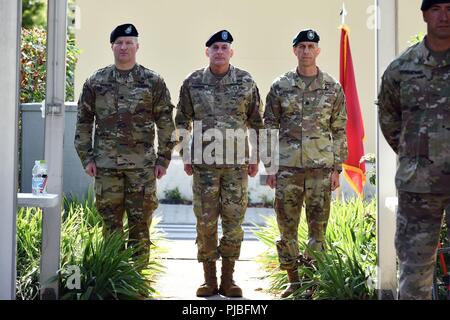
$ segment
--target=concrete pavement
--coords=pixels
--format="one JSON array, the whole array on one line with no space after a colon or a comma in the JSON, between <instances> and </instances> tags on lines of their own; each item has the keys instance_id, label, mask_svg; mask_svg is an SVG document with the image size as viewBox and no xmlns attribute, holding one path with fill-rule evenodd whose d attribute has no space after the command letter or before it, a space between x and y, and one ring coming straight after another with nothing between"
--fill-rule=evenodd
<instances>
[{"instance_id":1,"label":"concrete pavement","mask_svg":"<svg viewBox=\"0 0 450 320\"><path fill-rule=\"evenodd\" d=\"M208 298L200 298L196 297L195 292L199 285L203 283L203 272L202 265L196 261L196 256L197 252L194 238L187 240L169 240L165 245L168 249L167 253L163 255L163 264L166 268L166 272L158 279L155 286L160 295L156 299L171 300L269 300L277 298L265 292L269 285L267 280L259 278L265 273L260 268L258 263L253 260L256 256L265 250L265 246L260 242L253 240L244 240L242 246L240 259L236 262L234 278L236 282L243 290L244 298L228 298L218 295ZM218 261L217 265L219 280L220 278L220 269L221 261Z\"/></svg>"}]
</instances>

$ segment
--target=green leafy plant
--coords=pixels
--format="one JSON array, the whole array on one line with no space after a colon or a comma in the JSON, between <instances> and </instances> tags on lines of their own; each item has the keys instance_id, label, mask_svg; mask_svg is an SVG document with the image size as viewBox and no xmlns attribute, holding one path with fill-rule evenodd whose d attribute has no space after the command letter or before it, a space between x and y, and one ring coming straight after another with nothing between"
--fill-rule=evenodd
<instances>
[{"instance_id":1,"label":"green leafy plant","mask_svg":"<svg viewBox=\"0 0 450 320\"><path fill-rule=\"evenodd\" d=\"M155 227L160 220L154 219L150 229L150 236L154 245L151 249L151 257L149 265L143 268L142 262L130 258L139 250L138 246L126 248L125 244L127 233L103 238L101 226L102 220L95 207L92 192L90 192L88 197L82 201L65 199L61 228L61 246L60 250L61 264L60 277L61 283L61 297L67 299L138 299L156 294L151 284L154 280L164 269L159 260L160 255L166 250L163 246L165 238ZM42 212L39 208L21 208L17 215L17 278L16 285L17 299L24 300L39 299L39 270L41 250ZM80 270L82 286L80 290L70 290L67 284L70 274L68 266L77 266ZM126 219L124 219L124 230L128 228Z\"/></svg>"},{"instance_id":2,"label":"green leafy plant","mask_svg":"<svg viewBox=\"0 0 450 320\"><path fill-rule=\"evenodd\" d=\"M260 196L261 201L264 207L272 207L273 205L274 200L273 198L268 196L264 194Z\"/></svg>"},{"instance_id":3,"label":"green leafy plant","mask_svg":"<svg viewBox=\"0 0 450 320\"><path fill-rule=\"evenodd\" d=\"M249 197L249 200L248 207L263 208L273 208L274 199L271 197L265 194L259 196L260 201L258 202L251 202Z\"/></svg>"},{"instance_id":4,"label":"green leafy plant","mask_svg":"<svg viewBox=\"0 0 450 320\"><path fill-rule=\"evenodd\" d=\"M64 264L60 272L62 299L79 300L132 299L149 298L155 291L151 286L151 282L146 278L145 273L149 273L154 266L152 262L147 266L143 260L136 259L135 256L140 246L126 247L126 240L123 234L119 233L113 233L103 238L98 227L91 232L83 236L82 246L79 255L72 255ZM71 282L74 274L69 267L78 266L80 269L79 289L71 287Z\"/></svg>"},{"instance_id":5,"label":"green leafy plant","mask_svg":"<svg viewBox=\"0 0 450 320\"><path fill-rule=\"evenodd\" d=\"M435 282L437 286L438 295L434 299L441 300L446 300L449 294L446 289L445 282L446 284L445 275L442 268L442 263L440 259L440 255L438 255L437 258L435 278ZM440 242L443 248L450 246L449 233L450 235L449 229L448 231L447 223L444 223L441 229L440 238ZM444 252L442 255L445 262L447 270L449 269L450 253ZM450 222L450 210L446 210L445 215L445 220Z\"/></svg>"},{"instance_id":6,"label":"green leafy plant","mask_svg":"<svg viewBox=\"0 0 450 320\"><path fill-rule=\"evenodd\" d=\"M22 0L22 25L24 28L41 27L45 27L46 23L46 0Z\"/></svg>"},{"instance_id":7,"label":"green leafy plant","mask_svg":"<svg viewBox=\"0 0 450 320\"><path fill-rule=\"evenodd\" d=\"M376 199L366 202L357 198L347 201L336 201L332 203L331 212L326 235L328 247L326 251L313 254L316 261L313 268L302 265L298 268L301 279L301 288L290 298L295 299L302 298L308 290L313 289L312 299L374 299L374 289L371 281L375 278L376 254L376 234L375 211ZM288 280L285 271L280 270L275 241L280 237L275 217L268 217L266 227L261 227L254 235L269 248L257 259L266 271L271 283L269 290L273 293L279 293L287 284ZM302 219L298 229L300 253L306 251L307 227L306 220Z\"/></svg>"},{"instance_id":8,"label":"green leafy plant","mask_svg":"<svg viewBox=\"0 0 450 320\"><path fill-rule=\"evenodd\" d=\"M29 29L36 27L45 28L47 23L47 0L22 0L22 27ZM74 31L70 29L74 23L75 18L74 14L76 5L75 0L68 0L68 9L67 16L68 14L68 19L69 33Z\"/></svg>"},{"instance_id":9,"label":"green leafy plant","mask_svg":"<svg viewBox=\"0 0 450 320\"><path fill-rule=\"evenodd\" d=\"M29 29L22 27L21 40L21 48L20 89L20 102L23 103L41 102L45 99L46 89L46 31L41 27L33 27ZM75 69L80 51L76 46L73 34L67 40L66 63L66 101L74 101L74 87ZM20 112L19 117L19 162L19 178L18 180L20 184L22 173L21 167L22 157L22 115ZM28 3L36 2L39 3L42 1L30 1Z\"/></svg>"},{"instance_id":10,"label":"green leafy plant","mask_svg":"<svg viewBox=\"0 0 450 320\"><path fill-rule=\"evenodd\" d=\"M37 27L30 29L22 28L21 53L21 85L20 100L22 103L37 102L42 102L45 98L46 64L46 39L47 35L45 29ZM80 51L76 46L74 37L69 37L67 41L66 62L66 101L74 101L74 77L76 65Z\"/></svg>"},{"instance_id":11,"label":"green leafy plant","mask_svg":"<svg viewBox=\"0 0 450 320\"><path fill-rule=\"evenodd\" d=\"M366 172L366 177L368 177L370 183L375 186L376 184L376 158L375 154L371 153L369 153L360 158L360 163L363 162L369 163L372 165L371 169Z\"/></svg>"},{"instance_id":12,"label":"green leafy plant","mask_svg":"<svg viewBox=\"0 0 450 320\"><path fill-rule=\"evenodd\" d=\"M161 203L172 204L189 204L192 202L183 197L178 187L176 187L173 189L164 190L164 198L161 202Z\"/></svg>"},{"instance_id":13,"label":"green leafy plant","mask_svg":"<svg viewBox=\"0 0 450 320\"><path fill-rule=\"evenodd\" d=\"M273 208L273 204L274 200L272 196L266 194L262 194L258 195L258 199L255 199L255 198L257 194L256 190L253 188L248 188L247 194L248 196L248 203L247 207L260 208Z\"/></svg>"},{"instance_id":14,"label":"green leafy plant","mask_svg":"<svg viewBox=\"0 0 450 320\"><path fill-rule=\"evenodd\" d=\"M422 41L425 36L426 35L422 32L419 32L419 33L411 37L409 41L408 42L409 45L411 46L416 44Z\"/></svg>"},{"instance_id":15,"label":"green leafy plant","mask_svg":"<svg viewBox=\"0 0 450 320\"><path fill-rule=\"evenodd\" d=\"M34 300L39 298L39 278L40 256L41 250L42 228L41 224L42 220L42 212L40 209L32 208L19 208L17 215L17 261L16 259L17 267L16 298L20 300Z\"/></svg>"}]
</instances>

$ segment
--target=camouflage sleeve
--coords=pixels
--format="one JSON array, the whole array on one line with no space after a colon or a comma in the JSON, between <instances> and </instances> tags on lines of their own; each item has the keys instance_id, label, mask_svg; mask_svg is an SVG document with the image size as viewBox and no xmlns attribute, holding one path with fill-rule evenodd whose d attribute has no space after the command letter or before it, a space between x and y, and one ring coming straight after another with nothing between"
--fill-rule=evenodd
<instances>
[{"instance_id":1,"label":"camouflage sleeve","mask_svg":"<svg viewBox=\"0 0 450 320\"><path fill-rule=\"evenodd\" d=\"M278 96L276 93L274 86L272 86L266 98L266 103L264 115L264 125L266 129L279 129L280 125L281 107L280 101Z\"/></svg>"},{"instance_id":2,"label":"camouflage sleeve","mask_svg":"<svg viewBox=\"0 0 450 320\"><path fill-rule=\"evenodd\" d=\"M177 111L175 119L177 129L184 129L188 131L192 131L193 108L188 85L187 81L185 81L180 89L179 100L177 107Z\"/></svg>"},{"instance_id":3,"label":"camouflage sleeve","mask_svg":"<svg viewBox=\"0 0 450 320\"><path fill-rule=\"evenodd\" d=\"M256 146L252 146L252 149L256 147L257 162L258 164L260 160L259 155L259 130L264 128L262 116L263 112L263 104L260 97L259 90L255 82L253 82L252 88L252 92L250 104L248 105L247 112L247 126L255 131L256 135Z\"/></svg>"},{"instance_id":4,"label":"camouflage sleeve","mask_svg":"<svg viewBox=\"0 0 450 320\"><path fill-rule=\"evenodd\" d=\"M153 104L153 113L157 128L158 144L158 149L156 165L159 165L168 168L171 158L171 154L175 143L172 139L172 135L175 129L172 113L174 106L172 105L169 91L163 79L159 79L155 89Z\"/></svg>"},{"instance_id":5,"label":"camouflage sleeve","mask_svg":"<svg viewBox=\"0 0 450 320\"><path fill-rule=\"evenodd\" d=\"M84 169L90 161L94 161L94 153L92 145L92 132L94 123L95 93L90 84L89 80L84 84L78 103L78 108L77 119L74 142L75 147Z\"/></svg>"},{"instance_id":6,"label":"camouflage sleeve","mask_svg":"<svg viewBox=\"0 0 450 320\"><path fill-rule=\"evenodd\" d=\"M400 99L399 86L390 74L391 73L387 71L383 74L380 92L378 98L378 114L380 127L383 134L388 143L394 151L396 153L398 153L398 148L400 139L401 125L401 112L399 108L400 104Z\"/></svg>"},{"instance_id":7,"label":"camouflage sleeve","mask_svg":"<svg viewBox=\"0 0 450 320\"><path fill-rule=\"evenodd\" d=\"M274 156L273 151L274 153L274 147L271 143L272 139L271 133L272 134L271 130L279 130L280 126L281 109L281 105L279 97L273 84L266 98L266 102L264 116L264 126L267 132L266 149L271 158L273 159ZM273 163L273 160L269 163L264 163L266 169L271 166L271 163Z\"/></svg>"},{"instance_id":8,"label":"camouflage sleeve","mask_svg":"<svg viewBox=\"0 0 450 320\"><path fill-rule=\"evenodd\" d=\"M346 127L347 115L346 110L345 95L341 86L338 86L337 96L334 104L330 122L331 131L332 135L334 158L334 169L341 171L342 169L342 163L347 159L348 155L347 141L346 132Z\"/></svg>"},{"instance_id":9,"label":"camouflage sleeve","mask_svg":"<svg viewBox=\"0 0 450 320\"><path fill-rule=\"evenodd\" d=\"M176 126L178 130L185 130L190 133L192 129L193 107L191 98L189 90L188 82L186 80L180 89L179 100L177 107L176 117L175 118ZM180 154L183 158L183 148L180 148ZM179 139L178 143L182 142L182 138L180 134ZM188 136L183 135L184 138L188 139Z\"/></svg>"}]
</instances>

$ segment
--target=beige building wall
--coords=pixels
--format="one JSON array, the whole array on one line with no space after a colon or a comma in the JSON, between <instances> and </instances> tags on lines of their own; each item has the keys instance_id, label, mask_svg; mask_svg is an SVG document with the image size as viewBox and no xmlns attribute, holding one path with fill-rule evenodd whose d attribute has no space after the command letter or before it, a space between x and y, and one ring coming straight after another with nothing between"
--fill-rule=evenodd
<instances>
[{"instance_id":1,"label":"beige building wall","mask_svg":"<svg viewBox=\"0 0 450 320\"><path fill-rule=\"evenodd\" d=\"M302 29L309 27L316 29L321 37L322 53L318 61L319 66L339 80L339 69L340 13L342 0L317 0L313 1L297 0L264 1L258 0L166 0L162 1L150 0L77 0L77 27L76 32L77 44L82 50L76 73L76 84L75 93L77 98L86 78L96 70L114 62L109 43L109 34L116 25L129 22L136 26L140 34L140 48L137 62L161 74L165 79L171 93L174 105L178 102L179 89L185 77L194 70L205 66L208 62L204 53L204 43L212 33L225 28L231 32L234 38L235 57L231 60L233 64L250 72L259 86L263 102L273 80L278 76L296 66L296 60L292 53L291 39ZM374 27L375 15L373 0L346 0L345 4L348 12L346 22L351 29L350 40L366 135L365 152L375 152L375 31ZM399 47L404 48L411 35L423 30L418 8L421 0L400 0L399 4L400 8Z\"/></svg>"},{"instance_id":2,"label":"beige building wall","mask_svg":"<svg viewBox=\"0 0 450 320\"><path fill-rule=\"evenodd\" d=\"M426 34L426 25L423 20L422 13L420 10L422 0L397 0L399 9L398 20L399 27L398 28L398 45L399 53L403 52L405 49L411 45L410 42L412 37L420 32Z\"/></svg>"}]
</instances>

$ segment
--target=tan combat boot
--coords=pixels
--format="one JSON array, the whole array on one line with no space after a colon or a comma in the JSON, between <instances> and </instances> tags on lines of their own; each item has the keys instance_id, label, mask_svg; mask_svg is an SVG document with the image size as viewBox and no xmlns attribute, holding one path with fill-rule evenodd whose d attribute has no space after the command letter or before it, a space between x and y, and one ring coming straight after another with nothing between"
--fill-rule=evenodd
<instances>
[{"instance_id":1,"label":"tan combat boot","mask_svg":"<svg viewBox=\"0 0 450 320\"><path fill-rule=\"evenodd\" d=\"M222 269L221 282L219 290L220 294L227 297L242 297L242 289L234 283L233 276L235 261L230 260L226 259L223 259L222 264Z\"/></svg>"},{"instance_id":2,"label":"tan combat boot","mask_svg":"<svg viewBox=\"0 0 450 320\"><path fill-rule=\"evenodd\" d=\"M205 281L197 290L196 292L196 296L201 297L209 297L217 294L218 292L218 284L216 274L216 262L214 261L212 262L203 262L204 275Z\"/></svg>"},{"instance_id":3,"label":"tan combat boot","mask_svg":"<svg viewBox=\"0 0 450 320\"><path fill-rule=\"evenodd\" d=\"M281 298L287 298L297 290L300 288L300 282L297 267L293 269L287 270L288 277L289 281L289 284L287 288L281 293Z\"/></svg>"}]
</instances>

